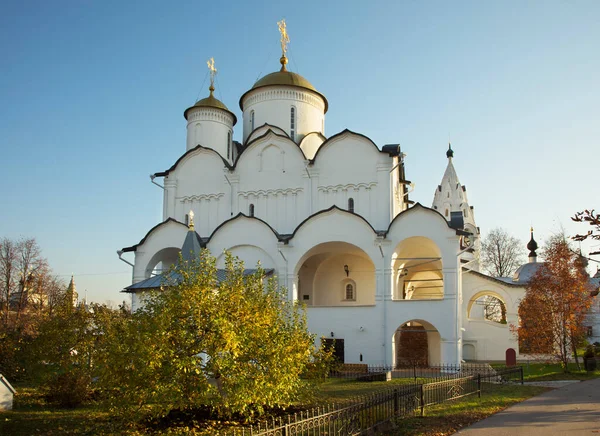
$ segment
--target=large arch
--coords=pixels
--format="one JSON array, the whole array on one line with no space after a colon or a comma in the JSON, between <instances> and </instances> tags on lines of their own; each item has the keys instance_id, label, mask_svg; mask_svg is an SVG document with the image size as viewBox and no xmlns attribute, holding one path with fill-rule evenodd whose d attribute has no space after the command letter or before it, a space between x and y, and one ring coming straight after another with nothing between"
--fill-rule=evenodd
<instances>
[{"instance_id":1,"label":"large arch","mask_svg":"<svg viewBox=\"0 0 600 436\"><path fill-rule=\"evenodd\" d=\"M153 275L161 274L167 271L172 266L177 263L181 251L181 247L176 247L173 246L169 247L165 247L157 251L150 259L146 265L144 277L149 278Z\"/></svg>"},{"instance_id":2,"label":"large arch","mask_svg":"<svg viewBox=\"0 0 600 436\"><path fill-rule=\"evenodd\" d=\"M254 269L260 264L261 267L265 269L276 269L277 265L274 259L262 248L255 245L247 244L238 244L227 248L225 250L244 262L244 268L249 269ZM217 268L225 268L225 264L226 256L224 251L216 258Z\"/></svg>"},{"instance_id":3,"label":"large arch","mask_svg":"<svg viewBox=\"0 0 600 436\"><path fill-rule=\"evenodd\" d=\"M412 236L401 241L397 244L392 254L391 263L392 279L392 296L394 300L425 300L442 299L444 295L443 266L441 251L437 244L429 238L422 236Z\"/></svg>"},{"instance_id":4,"label":"large arch","mask_svg":"<svg viewBox=\"0 0 600 436\"><path fill-rule=\"evenodd\" d=\"M342 241L331 241L318 244L306 252L300 259L294 271L297 281L298 298L310 307L341 306L362 306L375 304L376 281L375 276L375 265L367 253L358 246Z\"/></svg>"},{"instance_id":5,"label":"large arch","mask_svg":"<svg viewBox=\"0 0 600 436\"><path fill-rule=\"evenodd\" d=\"M441 335L437 328L430 322L420 319L412 319L401 324L393 333L393 363L395 368L414 365L424 366L437 365L441 364Z\"/></svg>"},{"instance_id":6,"label":"large arch","mask_svg":"<svg viewBox=\"0 0 600 436\"><path fill-rule=\"evenodd\" d=\"M467 318L470 320L481 320L503 324L507 324L507 305L505 297L496 292L489 290L482 290L471 296L467 305Z\"/></svg>"}]
</instances>

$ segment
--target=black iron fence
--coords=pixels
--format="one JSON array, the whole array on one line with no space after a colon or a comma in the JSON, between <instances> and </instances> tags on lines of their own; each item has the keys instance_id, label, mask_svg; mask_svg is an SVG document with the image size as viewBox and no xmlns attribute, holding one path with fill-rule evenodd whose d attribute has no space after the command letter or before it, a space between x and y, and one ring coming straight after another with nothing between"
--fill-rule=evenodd
<instances>
[{"instance_id":1,"label":"black iron fence","mask_svg":"<svg viewBox=\"0 0 600 436\"><path fill-rule=\"evenodd\" d=\"M382 390L366 396L356 398L343 405L331 405L310 410L250 427L227 432L225 435L234 436L283 436L360 435L384 425L391 420L419 414L423 416L425 407L476 394L480 397L483 387L510 381L523 381L523 367L492 368L488 365L481 365L478 372L473 368L446 375L433 377L436 381L425 383L412 383ZM381 368L370 374L381 374ZM447 368L451 365L443 365Z\"/></svg>"},{"instance_id":2,"label":"black iron fence","mask_svg":"<svg viewBox=\"0 0 600 436\"><path fill-rule=\"evenodd\" d=\"M373 366L354 364L350 364L342 365L330 373L330 378L335 378L354 379L358 381L384 381L399 378L404 379L411 378L416 381L424 382L429 381L440 381L451 377L455 378L478 374L485 375L495 375L499 372L510 369L509 373L514 374L513 367L493 367L488 364L452 364L424 365L416 363L391 366Z\"/></svg>"}]
</instances>

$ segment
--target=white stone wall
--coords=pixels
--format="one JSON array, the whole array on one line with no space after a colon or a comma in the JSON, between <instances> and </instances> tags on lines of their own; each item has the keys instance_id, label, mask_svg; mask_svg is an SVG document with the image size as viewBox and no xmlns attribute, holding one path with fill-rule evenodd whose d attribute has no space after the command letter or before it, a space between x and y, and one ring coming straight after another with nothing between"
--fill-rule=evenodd
<instances>
[{"instance_id":1,"label":"white stone wall","mask_svg":"<svg viewBox=\"0 0 600 436\"><path fill-rule=\"evenodd\" d=\"M469 345L474 360L490 360L505 361L505 353L508 348L513 348L519 357L518 339L511 331L510 326L518 326L518 306L525 293L525 288L506 285L480 276L472 273L464 273L462 282L463 288L463 299L462 306L464 315L463 320L464 331L463 336L463 343ZM482 310L475 302L479 298L488 294L501 300L506 305L506 325L483 319Z\"/></svg>"},{"instance_id":2,"label":"white stone wall","mask_svg":"<svg viewBox=\"0 0 600 436\"><path fill-rule=\"evenodd\" d=\"M245 96L243 102L243 140L245 144L252 131L251 113L254 113L254 130L266 123L277 126L290 135L290 107L296 107L296 125L295 142L299 144L304 136L312 132L319 132L323 133L325 104L321 96L308 90L283 86L269 86L251 91Z\"/></svg>"},{"instance_id":3,"label":"white stone wall","mask_svg":"<svg viewBox=\"0 0 600 436\"><path fill-rule=\"evenodd\" d=\"M224 110L201 107L190 109L187 114L187 133L186 150L190 150L199 145L213 149L226 159L228 159L227 155L228 133L233 137L233 116Z\"/></svg>"},{"instance_id":4,"label":"white stone wall","mask_svg":"<svg viewBox=\"0 0 600 436\"><path fill-rule=\"evenodd\" d=\"M8 381L0 374L0 411L12 410L13 404L14 391L12 387Z\"/></svg>"}]
</instances>

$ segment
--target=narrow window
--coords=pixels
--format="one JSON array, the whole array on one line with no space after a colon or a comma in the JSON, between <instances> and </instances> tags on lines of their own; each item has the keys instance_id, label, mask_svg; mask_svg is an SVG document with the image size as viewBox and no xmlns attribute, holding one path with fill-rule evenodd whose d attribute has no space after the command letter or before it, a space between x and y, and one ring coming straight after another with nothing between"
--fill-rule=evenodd
<instances>
[{"instance_id":1,"label":"narrow window","mask_svg":"<svg viewBox=\"0 0 600 436\"><path fill-rule=\"evenodd\" d=\"M350 283L347 283L345 287L345 299L348 300L355 300L354 286Z\"/></svg>"},{"instance_id":2,"label":"narrow window","mask_svg":"<svg viewBox=\"0 0 600 436\"><path fill-rule=\"evenodd\" d=\"M296 116L295 111L295 107L292 106L290 112L290 136L292 140L295 140L296 122L295 118Z\"/></svg>"},{"instance_id":3,"label":"narrow window","mask_svg":"<svg viewBox=\"0 0 600 436\"><path fill-rule=\"evenodd\" d=\"M254 204L250 204L249 207L249 216L254 217Z\"/></svg>"},{"instance_id":4,"label":"narrow window","mask_svg":"<svg viewBox=\"0 0 600 436\"><path fill-rule=\"evenodd\" d=\"M448 217L448 209L446 209L445 212L445 217Z\"/></svg>"},{"instance_id":5,"label":"narrow window","mask_svg":"<svg viewBox=\"0 0 600 436\"><path fill-rule=\"evenodd\" d=\"M232 158L231 147L231 132L228 132L227 139L227 159L228 159Z\"/></svg>"},{"instance_id":6,"label":"narrow window","mask_svg":"<svg viewBox=\"0 0 600 436\"><path fill-rule=\"evenodd\" d=\"M251 131L254 131L255 127L255 112L253 111L251 111Z\"/></svg>"},{"instance_id":7,"label":"narrow window","mask_svg":"<svg viewBox=\"0 0 600 436\"><path fill-rule=\"evenodd\" d=\"M187 214L185 214L185 225L189 225L189 215Z\"/></svg>"},{"instance_id":8,"label":"narrow window","mask_svg":"<svg viewBox=\"0 0 600 436\"><path fill-rule=\"evenodd\" d=\"M447 194L447 198L451 197L450 196L449 191Z\"/></svg>"},{"instance_id":9,"label":"narrow window","mask_svg":"<svg viewBox=\"0 0 600 436\"><path fill-rule=\"evenodd\" d=\"M353 198L349 198L348 201L348 211L353 212L354 212L354 202Z\"/></svg>"}]
</instances>

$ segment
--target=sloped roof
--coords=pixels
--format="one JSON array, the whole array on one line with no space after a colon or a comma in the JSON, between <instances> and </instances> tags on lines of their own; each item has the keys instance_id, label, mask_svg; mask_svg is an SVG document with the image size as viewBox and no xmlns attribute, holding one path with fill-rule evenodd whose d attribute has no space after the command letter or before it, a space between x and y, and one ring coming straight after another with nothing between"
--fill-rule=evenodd
<instances>
[{"instance_id":1,"label":"sloped roof","mask_svg":"<svg viewBox=\"0 0 600 436\"><path fill-rule=\"evenodd\" d=\"M146 290L159 289L163 286L173 285L179 283L181 280L181 275L175 272L171 271L147 279L136 283L124 288L122 292L133 293ZM216 276L218 284L222 282L227 278L227 269L217 269ZM257 273L257 269L244 269L243 275L246 276ZM264 269L264 276L270 276L274 273L274 269Z\"/></svg>"}]
</instances>

